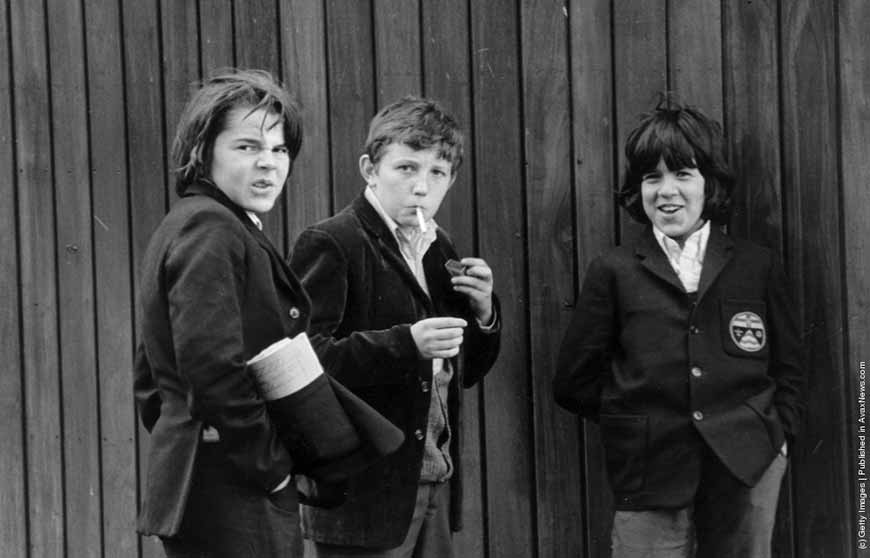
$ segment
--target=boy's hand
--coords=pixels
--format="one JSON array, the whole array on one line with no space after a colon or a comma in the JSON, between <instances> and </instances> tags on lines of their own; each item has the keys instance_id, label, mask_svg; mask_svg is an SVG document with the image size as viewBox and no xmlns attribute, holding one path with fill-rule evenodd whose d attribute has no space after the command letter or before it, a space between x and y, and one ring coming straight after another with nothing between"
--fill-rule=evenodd
<instances>
[{"instance_id":1,"label":"boy's hand","mask_svg":"<svg viewBox=\"0 0 870 558\"><path fill-rule=\"evenodd\" d=\"M492 308L493 276L491 268L483 259L467 257L459 261L465 268L465 275L458 275L451 278L452 283L455 290L464 294L468 297L472 310L481 324L489 324L492 319Z\"/></svg>"},{"instance_id":2,"label":"boy's hand","mask_svg":"<svg viewBox=\"0 0 870 558\"><path fill-rule=\"evenodd\" d=\"M421 320L413 324L410 330L418 350L424 359L441 358L450 358L458 354L463 338L463 328L467 326L467 322L461 318L445 317L435 317Z\"/></svg>"}]
</instances>

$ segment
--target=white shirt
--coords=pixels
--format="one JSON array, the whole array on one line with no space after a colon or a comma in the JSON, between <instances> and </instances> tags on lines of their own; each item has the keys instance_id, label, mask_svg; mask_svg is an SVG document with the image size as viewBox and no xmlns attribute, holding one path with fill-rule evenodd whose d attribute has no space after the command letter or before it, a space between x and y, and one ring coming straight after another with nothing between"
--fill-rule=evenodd
<instances>
[{"instance_id":1,"label":"white shirt","mask_svg":"<svg viewBox=\"0 0 870 558\"><path fill-rule=\"evenodd\" d=\"M681 248L675 240L669 237L653 225L653 232L658 242L685 289L687 293L697 292L710 232L710 221L708 220L703 226L688 237Z\"/></svg>"}]
</instances>

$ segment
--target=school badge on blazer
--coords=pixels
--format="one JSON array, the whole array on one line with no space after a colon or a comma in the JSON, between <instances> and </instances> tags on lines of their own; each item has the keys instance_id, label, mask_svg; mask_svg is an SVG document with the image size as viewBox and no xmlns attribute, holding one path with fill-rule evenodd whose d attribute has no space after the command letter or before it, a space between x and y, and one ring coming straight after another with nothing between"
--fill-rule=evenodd
<instances>
[{"instance_id":1,"label":"school badge on blazer","mask_svg":"<svg viewBox=\"0 0 870 558\"><path fill-rule=\"evenodd\" d=\"M752 299L746 300L726 299L721 302L721 315L722 341L725 352L733 356L755 358L767 358L769 351L766 306L765 301Z\"/></svg>"},{"instance_id":2,"label":"school badge on blazer","mask_svg":"<svg viewBox=\"0 0 870 558\"><path fill-rule=\"evenodd\" d=\"M729 332L733 341L737 346L745 351L754 353L760 351L766 345L766 333L764 323L758 314L748 311L735 314L730 320L729 325Z\"/></svg>"}]
</instances>

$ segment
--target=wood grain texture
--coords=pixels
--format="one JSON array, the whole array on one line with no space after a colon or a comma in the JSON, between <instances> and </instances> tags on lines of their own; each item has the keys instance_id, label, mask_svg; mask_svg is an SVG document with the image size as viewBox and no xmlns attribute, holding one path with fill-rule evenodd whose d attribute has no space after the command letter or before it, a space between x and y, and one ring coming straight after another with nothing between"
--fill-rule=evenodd
<instances>
[{"instance_id":1,"label":"wood grain texture","mask_svg":"<svg viewBox=\"0 0 870 558\"><path fill-rule=\"evenodd\" d=\"M59 338L60 352L65 525L65 557L99 557L102 551L100 543L102 524L100 463L99 396L96 373L94 314L94 289L88 139L88 128L83 18L80 4L60 1L46 2L51 92L52 133L55 201L59 210L56 214L56 248L58 256Z\"/></svg>"},{"instance_id":2,"label":"wood grain texture","mask_svg":"<svg viewBox=\"0 0 870 558\"><path fill-rule=\"evenodd\" d=\"M26 469L24 438L24 420L21 312L21 291L23 286L19 278L19 243L16 200L15 127L14 123L12 54L7 39L11 31L8 25L9 13L7 3L0 2L0 45L0 66L10 70L0 72L0 199L4 200L0 207L0 235L7 247L0 252L0 315L0 351L7 368L0 376L0 438L5 442L0 453L0 509L5 510L0 516L0 547L13 558L26 556L28 542L27 538Z\"/></svg>"},{"instance_id":3,"label":"wood grain texture","mask_svg":"<svg viewBox=\"0 0 870 558\"><path fill-rule=\"evenodd\" d=\"M420 0L373 0L372 4L374 25L376 84L376 103L379 108L408 95L419 95L422 89L421 76Z\"/></svg>"},{"instance_id":4,"label":"wood grain texture","mask_svg":"<svg viewBox=\"0 0 870 558\"><path fill-rule=\"evenodd\" d=\"M725 118L725 130L729 145L731 162L736 172L736 185L733 197L733 214L730 231L738 237L749 238L779 251L782 245L782 214L780 190L780 147L778 78L779 64L777 57L777 2L772 0L760 0L752 2L723 3L723 17L725 21L724 50Z\"/></svg>"},{"instance_id":5,"label":"wood grain texture","mask_svg":"<svg viewBox=\"0 0 870 558\"><path fill-rule=\"evenodd\" d=\"M17 176L18 226L21 285L26 286L21 293L21 323L24 382L24 412L26 444L27 484L28 551L34 556L59 557L64 554L65 522L63 500L63 435L61 418L60 365L58 337L58 301L57 296L53 177L51 153L51 108L49 93L47 26L44 5L40 3L12 3L10 11L12 50Z\"/></svg>"},{"instance_id":6,"label":"wood grain texture","mask_svg":"<svg viewBox=\"0 0 870 558\"><path fill-rule=\"evenodd\" d=\"M235 63L233 5L233 0L199 0L198 16L199 20L199 46L201 74L204 79L210 76L220 69L232 67Z\"/></svg>"},{"instance_id":7,"label":"wood grain texture","mask_svg":"<svg viewBox=\"0 0 870 558\"><path fill-rule=\"evenodd\" d=\"M571 93L573 152L573 207L574 215L575 285L569 299L563 301L563 312L572 312L588 266L592 259L614 245L616 205L614 195L619 177L614 164L616 153L614 149L615 127L613 120L614 80L611 7L609 0L597 0L593 2L571 3L570 22ZM612 510L612 495L604 468L604 458L597 424L568 417L566 412L558 428L574 430L582 446L576 457L582 477L579 483L581 496L582 552L577 555L601 558L610 556L610 534Z\"/></svg>"},{"instance_id":8,"label":"wood grain texture","mask_svg":"<svg viewBox=\"0 0 870 558\"><path fill-rule=\"evenodd\" d=\"M615 0L613 4L613 28L614 108L616 116L616 147L618 154L619 180L622 180L625 166L624 147L628 135L638 124L640 116L654 108L659 95L668 89L667 72L667 19L666 0ZM625 210L619 210L620 243L636 238L642 230L642 226L633 221Z\"/></svg>"},{"instance_id":9,"label":"wood grain texture","mask_svg":"<svg viewBox=\"0 0 870 558\"><path fill-rule=\"evenodd\" d=\"M867 372L870 361L870 258L870 220L867 216L867 210L870 206L870 190L867 185L870 174L870 157L867 150L870 145L870 51L866 32L870 24L870 5L860 0L844 0L839 3L838 25L839 33L838 50L841 55L838 64L840 115L840 165L842 181L842 228L844 272L846 345L848 349L845 368L847 389L846 402L850 455L847 465L855 466L861 440L867 448L867 426L866 403L863 423L858 422L861 415L859 394L867 395ZM851 518L858 517L860 488L868 489L866 475L859 476L857 471L850 471L846 502L851 503ZM857 524L850 522L845 540L857 541ZM866 556L868 551L855 549L857 556Z\"/></svg>"},{"instance_id":10,"label":"wood grain texture","mask_svg":"<svg viewBox=\"0 0 870 558\"><path fill-rule=\"evenodd\" d=\"M199 50L197 9L196 2L188 1L160 0L161 70L161 79L163 86L163 126L167 148L166 189L170 200L176 199L175 188L175 174L172 162L168 160L168 154L173 142L178 121L191 92L195 90L199 77Z\"/></svg>"},{"instance_id":11,"label":"wood grain texture","mask_svg":"<svg viewBox=\"0 0 870 558\"><path fill-rule=\"evenodd\" d=\"M280 29L284 83L299 102L302 113L304 136L301 152L295 162L286 194L287 247L291 247L297 236L307 226L331 215L329 128L329 115L325 25L325 12L322 2L312 2L308 0L288 0L281 5L280 18Z\"/></svg>"},{"instance_id":12,"label":"wood grain texture","mask_svg":"<svg viewBox=\"0 0 870 558\"><path fill-rule=\"evenodd\" d=\"M520 33L514 2L503 0L473 2L470 6L472 49L472 76L475 112L475 175L477 179L477 216L480 254L491 264L499 291L504 293L502 345L499 360L484 382L486 514L488 556L525 557L534 555L535 518L532 507L534 487L532 431L530 423L529 330L528 324L529 300L526 285L527 255L524 202L521 72L517 49Z\"/></svg>"},{"instance_id":13,"label":"wood grain texture","mask_svg":"<svg viewBox=\"0 0 870 558\"><path fill-rule=\"evenodd\" d=\"M578 462L580 447L575 425L554 403L552 384L561 337L571 317L568 307L574 296L574 218L572 188L572 138L568 11L565 3L544 0L523 3L520 15L522 52L526 222L529 254L528 278L531 367L531 399L533 406L533 433L537 538L537 557L580 556L583 544L581 491L564 489L581 486L581 469Z\"/></svg>"},{"instance_id":14,"label":"wood grain texture","mask_svg":"<svg viewBox=\"0 0 870 558\"><path fill-rule=\"evenodd\" d=\"M843 338L825 333L839 330L844 320L842 272L844 261L837 239L841 230L837 156L836 21L834 9L830 4L802 0L780 7L782 74L782 196L784 203L785 257L803 318L809 393L815 395L808 401L807 418L797 449L799 464L793 467L793 477L802 488L794 503L795 516L796 553L803 556L824 557L847 556L852 547L849 528L851 514L848 500L836 495L846 493L855 467L849 465L844 424L846 417L846 370ZM793 555L784 548L781 556Z\"/></svg>"},{"instance_id":15,"label":"wood grain texture","mask_svg":"<svg viewBox=\"0 0 870 558\"><path fill-rule=\"evenodd\" d=\"M330 118L330 148L332 163L333 206L337 212L358 195L365 184L359 173L358 160L362 153L370 119L375 114L376 108L373 59L373 32L371 22L371 0L359 0L349 4L341 0L326 0L326 18L327 50L329 63L328 70Z\"/></svg>"},{"instance_id":16,"label":"wood grain texture","mask_svg":"<svg viewBox=\"0 0 870 558\"><path fill-rule=\"evenodd\" d=\"M723 118L722 49L722 13L721 0L669 0L668 7L668 76L669 88L685 103L699 108L708 115L721 123Z\"/></svg>"},{"instance_id":17,"label":"wood grain texture","mask_svg":"<svg viewBox=\"0 0 870 558\"><path fill-rule=\"evenodd\" d=\"M99 399L97 403L100 437L103 556L136 556L138 543L135 531L137 482L136 475L136 420L132 394L132 289L130 241L129 200L126 184L128 175L125 149L126 131L125 121L121 21L119 5L95 0L87 0L84 4L84 14L87 62L89 147L96 316L96 368Z\"/></svg>"}]
</instances>

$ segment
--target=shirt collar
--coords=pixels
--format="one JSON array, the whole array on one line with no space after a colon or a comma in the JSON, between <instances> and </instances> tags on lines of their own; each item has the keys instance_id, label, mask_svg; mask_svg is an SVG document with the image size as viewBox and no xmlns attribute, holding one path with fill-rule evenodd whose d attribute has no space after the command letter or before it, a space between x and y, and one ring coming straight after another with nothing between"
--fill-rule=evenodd
<instances>
[{"instance_id":1,"label":"shirt collar","mask_svg":"<svg viewBox=\"0 0 870 558\"><path fill-rule=\"evenodd\" d=\"M674 258L678 260L681 254L685 251L689 254L694 254L695 259L699 262L703 261L709 237L710 229L710 222L708 219L704 225L688 237L681 248L677 242L666 235L653 224L653 232L657 241L669 258Z\"/></svg>"},{"instance_id":2,"label":"shirt collar","mask_svg":"<svg viewBox=\"0 0 870 558\"><path fill-rule=\"evenodd\" d=\"M258 229L262 231L263 227L262 222L257 215L253 212L249 211L245 211L245 212L250 219Z\"/></svg>"}]
</instances>

